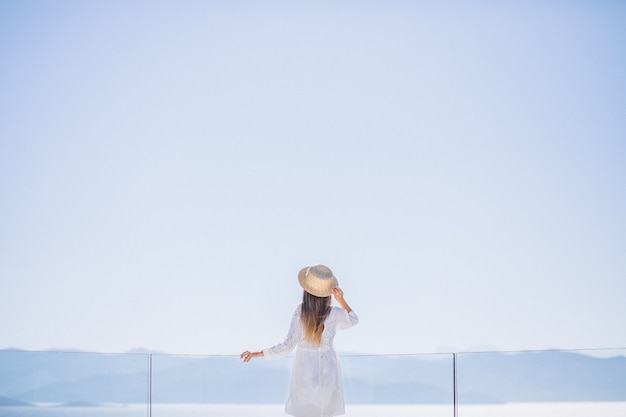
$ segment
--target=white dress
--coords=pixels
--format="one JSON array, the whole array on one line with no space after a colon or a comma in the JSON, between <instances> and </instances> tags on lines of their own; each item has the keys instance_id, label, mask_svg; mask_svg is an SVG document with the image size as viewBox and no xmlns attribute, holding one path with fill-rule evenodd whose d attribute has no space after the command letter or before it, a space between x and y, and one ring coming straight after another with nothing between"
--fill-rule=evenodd
<instances>
[{"instance_id":1,"label":"white dress","mask_svg":"<svg viewBox=\"0 0 626 417\"><path fill-rule=\"evenodd\" d=\"M299 305L294 312L286 339L280 344L263 350L264 356L269 359L285 356L298 346L292 367L288 398L285 408L287 414L297 417L327 417L343 415L345 411L341 370L333 344L334 338L338 330L346 329L358 323L358 318L354 311L349 313L341 307L332 307L329 316L326 318L320 346L313 345L305 339L300 319L301 305Z\"/></svg>"}]
</instances>

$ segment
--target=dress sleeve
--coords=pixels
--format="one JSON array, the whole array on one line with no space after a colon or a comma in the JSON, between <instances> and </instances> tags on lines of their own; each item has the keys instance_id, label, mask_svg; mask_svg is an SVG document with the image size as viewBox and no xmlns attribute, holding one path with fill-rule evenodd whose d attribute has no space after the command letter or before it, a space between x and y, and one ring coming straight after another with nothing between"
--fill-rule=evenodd
<instances>
[{"instance_id":1,"label":"dress sleeve","mask_svg":"<svg viewBox=\"0 0 626 417\"><path fill-rule=\"evenodd\" d=\"M353 310L349 313L345 310L341 308L335 307L341 311L337 325L338 330L343 330L351 327L358 324L359 320L358 316Z\"/></svg>"},{"instance_id":2,"label":"dress sleeve","mask_svg":"<svg viewBox=\"0 0 626 417\"><path fill-rule=\"evenodd\" d=\"M301 336L301 327L300 314L301 308L299 304L292 317L288 333L284 341L272 347L263 349L264 356L268 359L272 359L288 355L296 346Z\"/></svg>"}]
</instances>

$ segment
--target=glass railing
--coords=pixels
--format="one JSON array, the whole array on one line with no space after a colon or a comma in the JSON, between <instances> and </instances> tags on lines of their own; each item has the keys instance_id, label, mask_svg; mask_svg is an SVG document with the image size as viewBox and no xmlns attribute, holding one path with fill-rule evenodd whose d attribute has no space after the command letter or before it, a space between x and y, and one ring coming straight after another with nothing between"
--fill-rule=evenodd
<instances>
[{"instance_id":1,"label":"glass railing","mask_svg":"<svg viewBox=\"0 0 626 417\"><path fill-rule=\"evenodd\" d=\"M258 417L282 415L287 394L292 358L270 360L256 359L243 365L237 356L188 356L152 355L152 417L196 416L253 416ZM363 416L403 416L420 408L438 412L430 415L451 416L453 411L452 355L340 355L344 386L347 414Z\"/></svg>"},{"instance_id":2,"label":"glass railing","mask_svg":"<svg viewBox=\"0 0 626 417\"><path fill-rule=\"evenodd\" d=\"M149 356L141 354L111 354L91 353L4 351L0 350L0 417L51 416L92 416L145 417L149 411Z\"/></svg>"},{"instance_id":3,"label":"glass railing","mask_svg":"<svg viewBox=\"0 0 626 417\"><path fill-rule=\"evenodd\" d=\"M421 355L409 354L407 355L346 355L341 357L346 403L346 414L363 417L445 416L449 417L454 415L453 354L429 354Z\"/></svg>"},{"instance_id":4,"label":"glass railing","mask_svg":"<svg viewBox=\"0 0 626 417\"><path fill-rule=\"evenodd\" d=\"M246 364L242 363L238 356L200 356L152 355L152 417L200 416L205 417L239 417L254 416L259 417L281 415L288 385L291 361L290 357L270 361L256 359Z\"/></svg>"},{"instance_id":5,"label":"glass railing","mask_svg":"<svg viewBox=\"0 0 626 417\"><path fill-rule=\"evenodd\" d=\"M462 417L542 416L595 417L613 417L626 416L626 349L596 349L592 350L566 351L482 352L457 354L458 415Z\"/></svg>"},{"instance_id":6,"label":"glass railing","mask_svg":"<svg viewBox=\"0 0 626 417\"><path fill-rule=\"evenodd\" d=\"M340 355L343 377L347 416L361 417L456 416L465 417L516 416L626 417L626 349L579 351L485 352L439 354L373 355ZM248 417L265 417L283 415L292 361L291 357L274 360L256 359L244 365L237 356L144 354L121 354L42 352L0 350L0 417L54 416L89 417Z\"/></svg>"}]
</instances>

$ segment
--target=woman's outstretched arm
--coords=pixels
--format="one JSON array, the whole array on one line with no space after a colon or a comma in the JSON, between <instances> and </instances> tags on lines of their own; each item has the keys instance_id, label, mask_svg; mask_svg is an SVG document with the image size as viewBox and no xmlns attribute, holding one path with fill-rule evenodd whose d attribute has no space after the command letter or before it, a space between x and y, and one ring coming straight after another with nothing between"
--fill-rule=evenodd
<instances>
[{"instance_id":1,"label":"woman's outstretched arm","mask_svg":"<svg viewBox=\"0 0 626 417\"><path fill-rule=\"evenodd\" d=\"M252 358L265 356L268 359L272 359L278 357L285 356L295 348L300 337L301 332L300 313L301 306L299 305L294 312L291 321L287 336L283 342L269 348L254 352L248 351L243 352L239 357L245 362L249 362Z\"/></svg>"}]
</instances>

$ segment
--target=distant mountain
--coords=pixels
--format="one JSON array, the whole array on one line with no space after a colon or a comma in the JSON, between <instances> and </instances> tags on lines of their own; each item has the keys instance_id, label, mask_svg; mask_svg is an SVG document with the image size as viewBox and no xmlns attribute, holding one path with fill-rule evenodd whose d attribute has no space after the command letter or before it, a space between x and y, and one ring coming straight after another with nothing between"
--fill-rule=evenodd
<instances>
[{"instance_id":1,"label":"distant mountain","mask_svg":"<svg viewBox=\"0 0 626 417\"><path fill-rule=\"evenodd\" d=\"M20 401L13 399L4 397L0 397L0 407L4 407L9 406L13 407L20 406L30 406L32 405L26 402Z\"/></svg>"},{"instance_id":2,"label":"distant mountain","mask_svg":"<svg viewBox=\"0 0 626 417\"><path fill-rule=\"evenodd\" d=\"M20 352L0 350L0 396L26 403L46 402L69 403L141 403L147 401L150 387L149 375L150 357L152 367L151 394L153 403L282 403L286 397L292 358L269 361L260 358L244 365L234 356L181 356L152 354L111 355L88 353ZM541 401L626 401L626 357L618 357L606 359L565 352L540 352L509 354L458 354L458 398L461 403L536 402ZM453 369L451 355L361 356L341 356L346 399L350 403L433 403L440 404L453 403Z\"/></svg>"},{"instance_id":3,"label":"distant mountain","mask_svg":"<svg viewBox=\"0 0 626 417\"><path fill-rule=\"evenodd\" d=\"M458 397L460 402L483 402L482 396L487 395L506 402L578 401L626 401L626 357L597 358L570 352L554 352L536 352L509 354L469 354L459 355L458 366L458 382L459 392Z\"/></svg>"}]
</instances>

